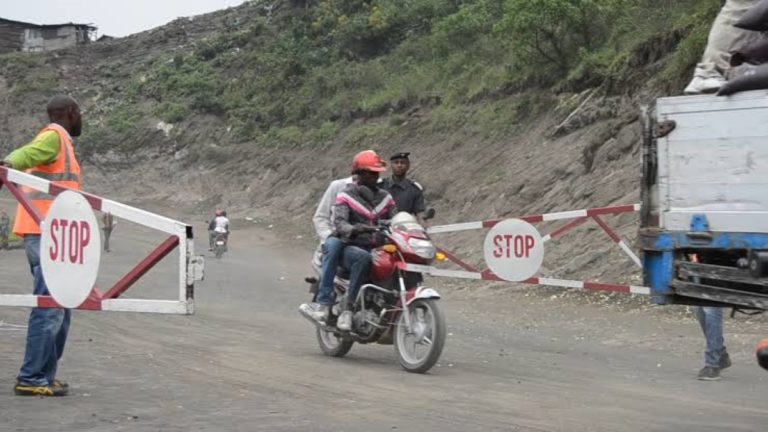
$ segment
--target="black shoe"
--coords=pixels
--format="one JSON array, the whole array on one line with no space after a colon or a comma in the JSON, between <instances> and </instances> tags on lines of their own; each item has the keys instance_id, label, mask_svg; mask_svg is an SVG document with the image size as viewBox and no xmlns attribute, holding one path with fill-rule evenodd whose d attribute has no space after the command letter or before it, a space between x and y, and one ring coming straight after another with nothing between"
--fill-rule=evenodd
<instances>
[{"instance_id":1,"label":"black shoe","mask_svg":"<svg viewBox=\"0 0 768 432\"><path fill-rule=\"evenodd\" d=\"M720 357L719 364L719 369L722 370L727 368L731 366L732 364L730 357L728 353L724 351L721 355Z\"/></svg>"},{"instance_id":2,"label":"black shoe","mask_svg":"<svg viewBox=\"0 0 768 432\"><path fill-rule=\"evenodd\" d=\"M705 367L699 371L697 379L705 381L713 381L720 380L720 373L718 368L710 367Z\"/></svg>"},{"instance_id":3,"label":"black shoe","mask_svg":"<svg viewBox=\"0 0 768 432\"><path fill-rule=\"evenodd\" d=\"M40 396L51 397L66 396L68 393L68 387L54 385L40 386L17 383L14 389L15 394L21 396Z\"/></svg>"}]
</instances>

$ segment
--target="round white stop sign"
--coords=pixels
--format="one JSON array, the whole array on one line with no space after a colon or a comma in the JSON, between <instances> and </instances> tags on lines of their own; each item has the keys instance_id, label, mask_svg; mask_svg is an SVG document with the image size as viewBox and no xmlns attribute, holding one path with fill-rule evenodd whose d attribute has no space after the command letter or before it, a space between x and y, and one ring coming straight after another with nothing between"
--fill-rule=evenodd
<instances>
[{"instance_id":1,"label":"round white stop sign","mask_svg":"<svg viewBox=\"0 0 768 432\"><path fill-rule=\"evenodd\" d=\"M66 308L75 308L81 305L88 297L95 283L99 268L101 248L100 232L97 220L89 204L83 196L73 191L64 191L54 200L45 220L41 225L42 234L40 256L43 275L51 296L60 305Z\"/></svg>"},{"instance_id":2,"label":"round white stop sign","mask_svg":"<svg viewBox=\"0 0 768 432\"><path fill-rule=\"evenodd\" d=\"M544 248L542 239L538 231L531 224L519 219L507 219L495 225L489 232L484 241L484 258L491 271L504 280L513 281L522 281L528 279L536 274L542 264L544 255Z\"/></svg>"}]
</instances>

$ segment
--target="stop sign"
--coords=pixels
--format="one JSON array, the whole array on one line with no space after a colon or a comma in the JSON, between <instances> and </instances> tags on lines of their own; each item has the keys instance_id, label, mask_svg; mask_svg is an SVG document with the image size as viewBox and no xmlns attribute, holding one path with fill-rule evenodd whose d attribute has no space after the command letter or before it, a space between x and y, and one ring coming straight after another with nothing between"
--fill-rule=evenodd
<instances>
[{"instance_id":1,"label":"stop sign","mask_svg":"<svg viewBox=\"0 0 768 432\"><path fill-rule=\"evenodd\" d=\"M45 220L41 225L41 242L40 259L44 279L51 295L58 304L66 308L75 308L81 305L88 297L95 283L99 268L101 248L100 232L97 220L89 204L83 196L73 191L64 191L54 200Z\"/></svg>"},{"instance_id":2,"label":"stop sign","mask_svg":"<svg viewBox=\"0 0 768 432\"><path fill-rule=\"evenodd\" d=\"M544 248L542 239L538 231L531 224L519 219L507 219L495 225L489 232L484 241L484 258L491 271L504 280L515 281L522 281L528 279L536 274L542 264L544 255Z\"/></svg>"}]
</instances>

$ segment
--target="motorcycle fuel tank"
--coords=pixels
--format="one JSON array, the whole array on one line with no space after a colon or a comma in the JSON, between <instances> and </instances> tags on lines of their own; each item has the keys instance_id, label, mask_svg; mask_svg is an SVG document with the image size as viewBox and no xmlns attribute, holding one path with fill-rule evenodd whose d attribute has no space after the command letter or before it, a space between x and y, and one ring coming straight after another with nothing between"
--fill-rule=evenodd
<instances>
[{"instance_id":1,"label":"motorcycle fuel tank","mask_svg":"<svg viewBox=\"0 0 768 432\"><path fill-rule=\"evenodd\" d=\"M371 279L375 282L387 280L392 276L396 268L396 260L394 255L385 251L380 248L371 251L372 261Z\"/></svg>"}]
</instances>

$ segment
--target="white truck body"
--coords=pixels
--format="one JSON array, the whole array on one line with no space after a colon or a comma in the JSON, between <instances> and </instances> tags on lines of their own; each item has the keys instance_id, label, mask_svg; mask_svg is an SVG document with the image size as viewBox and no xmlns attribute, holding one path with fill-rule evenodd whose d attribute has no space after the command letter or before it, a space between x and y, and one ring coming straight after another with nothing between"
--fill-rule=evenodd
<instances>
[{"instance_id":1,"label":"white truck body","mask_svg":"<svg viewBox=\"0 0 768 432\"><path fill-rule=\"evenodd\" d=\"M659 228L670 231L689 231L692 215L705 214L712 232L768 233L768 91L760 90L741 93L727 97L707 95L661 98L656 103L656 124L673 120L675 129L657 140L658 179L656 189L651 194L659 219Z\"/></svg>"}]
</instances>

